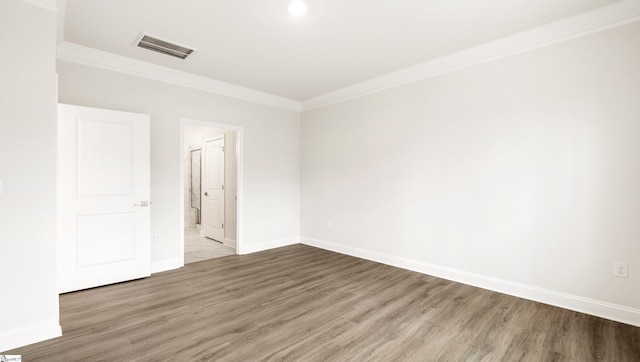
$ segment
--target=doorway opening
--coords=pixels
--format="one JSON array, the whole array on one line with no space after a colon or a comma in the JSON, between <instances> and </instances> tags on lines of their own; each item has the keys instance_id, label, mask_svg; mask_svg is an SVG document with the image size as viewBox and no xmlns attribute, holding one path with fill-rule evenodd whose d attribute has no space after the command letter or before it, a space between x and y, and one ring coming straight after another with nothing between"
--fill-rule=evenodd
<instances>
[{"instance_id":1,"label":"doorway opening","mask_svg":"<svg viewBox=\"0 0 640 362\"><path fill-rule=\"evenodd\" d=\"M181 232L180 253L181 265L226 256L239 254L240 246L239 228L240 220L239 203L242 188L241 167L242 130L240 127L216 123L181 119L181 210L180 215Z\"/></svg>"}]
</instances>

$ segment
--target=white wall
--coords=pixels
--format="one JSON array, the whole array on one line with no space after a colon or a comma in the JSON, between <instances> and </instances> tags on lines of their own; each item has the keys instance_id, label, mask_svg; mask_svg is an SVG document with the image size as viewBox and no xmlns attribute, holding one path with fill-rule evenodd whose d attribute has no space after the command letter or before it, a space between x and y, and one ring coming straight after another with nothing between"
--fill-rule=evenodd
<instances>
[{"instance_id":1,"label":"white wall","mask_svg":"<svg viewBox=\"0 0 640 362\"><path fill-rule=\"evenodd\" d=\"M55 259L56 247L56 92L55 63L56 13L16 0L2 0L0 4L0 43L4 48L0 61L0 178L3 192L0 196L0 291L0 351L60 335L58 316L58 298L56 288Z\"/></svg>"},{"instance_id":2,"label":"white wall","mask_svg":"<svg viewBox=\"0 0 640 362\"><path fill-rule=\"evenodd\" d=\"M633 24L563 43L463 69L302 114L302 233L304 242L423 271L640 325L640 44L640 23ZM613 261L629 262L629 279L613 278Z\"/></svg>"},{"instance_id":3,"label":"white wall","mask_svg":"<svg viewBox=\"0 0 640 362\"><path fill-rule=\"evenodd\" d=\"M160 234L161 242L152 247L152 262L157 270L175 267L179 256L179 228L180 194L180 118L185 118L241 126L244 131L244 183L243 226L242 233L244 252L259 250L270 245L297 242L299 235L300 152L299 148L300 126L298 113L225 97L128 75L64 62L58 62L60 102L86 106L151 114L151 222L152 234Z\"/></svg>"}]
</instances>

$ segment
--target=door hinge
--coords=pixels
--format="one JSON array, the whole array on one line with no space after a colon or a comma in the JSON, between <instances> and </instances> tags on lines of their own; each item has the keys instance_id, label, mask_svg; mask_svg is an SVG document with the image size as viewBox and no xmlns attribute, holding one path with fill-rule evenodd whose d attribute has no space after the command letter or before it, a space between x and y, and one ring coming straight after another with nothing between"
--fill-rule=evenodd
<instances>
[{"instance_id":1,"label":"door hinge","mask_svg":"<svg viewBox=\"0 0 640 362\"><path fill-rule=\"evenodd\" d=\"M224 185L222 185L222 190L224 190Z\"/></svg>"},{"instance_id":2,"label":"door hinge","mask_svg":"<svg viewBox=\"0 0 640 362\"><path fill-rule=\"evenodd\" d=\"M220 228L224 228L224 223L222 223L222 227Z\"/></svg>"},{"instance_id":3,"label":"door hinge","mask_svg":"<svg viewBox=\"0 0 640 362\"><path fill-rule=\"evenodd\" d=\"M224 146L221 146L221 152L224 152Z\"/></svg>"}]
</instances>

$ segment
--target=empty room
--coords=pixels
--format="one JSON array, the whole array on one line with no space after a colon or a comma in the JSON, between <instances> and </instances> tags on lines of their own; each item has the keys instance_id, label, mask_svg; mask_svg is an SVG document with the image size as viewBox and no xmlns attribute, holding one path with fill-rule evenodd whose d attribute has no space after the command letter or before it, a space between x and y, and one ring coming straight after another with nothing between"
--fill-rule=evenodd
<instances>
[{"instance_id":1,"label":"empty room","mask_svg":"<svg viewBox=\"0 0 640 362\"><path fill-rule=\"evenodd\" d=\"M0 361L640 361L640 0L394 0L137 0L1 0L0 5L0 241Z\"/></svg>"}]
</instances>

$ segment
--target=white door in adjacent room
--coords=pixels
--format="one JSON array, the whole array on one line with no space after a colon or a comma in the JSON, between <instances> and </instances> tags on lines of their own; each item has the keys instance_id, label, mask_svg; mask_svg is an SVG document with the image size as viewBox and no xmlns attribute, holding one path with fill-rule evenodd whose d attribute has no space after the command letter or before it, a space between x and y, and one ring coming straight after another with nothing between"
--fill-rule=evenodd
<instances>
[{"instance_id":1,"label":"white door in adjacent room","mask_svg":"<svg viewBox=\"0 0 640 362\"><path fill-rule=\"evenodd\" d=\"M145 277L150 275L150 123L148 115L123 112L60 104L58 111L58 291L62 293Z\"/></svg>"},{"instance_id":2,"label":"white door in adjacent room","mask_svg":"<svg viewBox=\"0 0 640 362\"><path fill-rule=\"evenodd\" d=\"M224 241L224 226L225 204L224 186L225 174L224 136L221 137L204 141L204 181L203 200L204 210L203 221L206 237L222 242Z\"/></svg>"}]
</instances>

